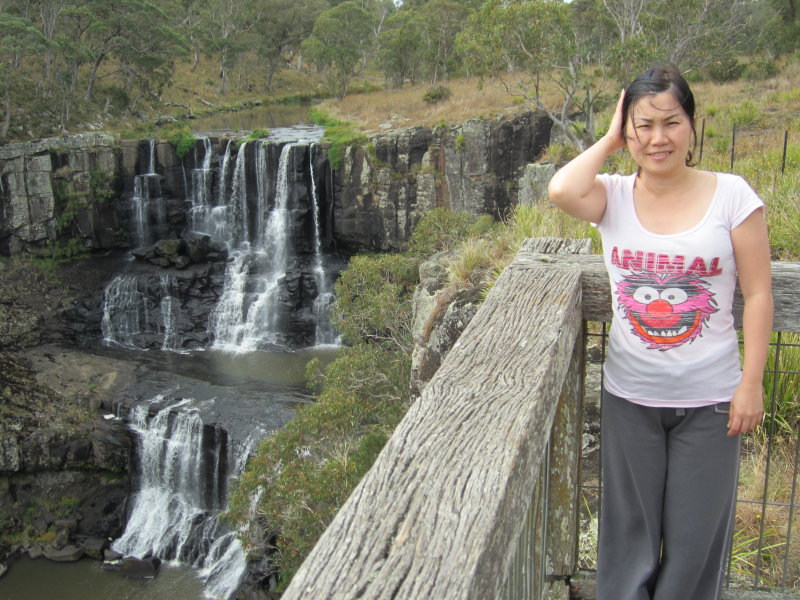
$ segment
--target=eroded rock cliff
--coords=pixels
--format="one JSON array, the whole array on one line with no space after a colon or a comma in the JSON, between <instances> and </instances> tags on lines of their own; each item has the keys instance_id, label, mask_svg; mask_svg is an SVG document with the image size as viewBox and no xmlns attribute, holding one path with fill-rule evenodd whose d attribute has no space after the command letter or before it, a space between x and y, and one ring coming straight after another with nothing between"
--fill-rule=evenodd
<instances>
[{"instance_id":1,"label":"eroded rock cliff","mask_svg":"<svg viewBox=\"0 0 800 600\"><path fill-rule=\"evenodd\" d=\"M8 553L26 551L35 557L43 553L57 560L76 560L89 548L95 548L110 536L118 535L124 523L125 501L129 493L128 468L131 441L127 429L117 419L105 420L97 411L100 394L115 384L115 377L109 377L85 358L68 358L63 351L52 348L24 359L0 354L0 560Z\"/></svg>"},{"instance_id":2,"label":"eroded rock cliff","mask_svg":"<svg viewBox=\"0 0 800 600\"><path fill-rule=\"evenodd\" d=\"M332 172L334 197L334 236L340 247L352 250L388 251L401 249L423 214L438 207L475 214L489 214L497 218L503 217L519 202L531 202L525 167L537 159L549 142L552 123L543 113L529 112L514 116L470 120L458 125L401 129L373 135L366 146L348 149L340 168Z\"/></svg>"}]
</instances>

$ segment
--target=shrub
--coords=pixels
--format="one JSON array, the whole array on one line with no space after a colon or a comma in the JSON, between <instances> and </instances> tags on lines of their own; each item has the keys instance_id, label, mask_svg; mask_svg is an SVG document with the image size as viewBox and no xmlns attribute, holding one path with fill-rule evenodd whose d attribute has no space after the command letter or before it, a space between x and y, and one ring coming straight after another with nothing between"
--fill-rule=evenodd
<instances>
[{"instance_id":1,"label":"shrub","mask_svg":"<svg viewBox=\"0 0 800 600\"><path fill-rule=\"evenodd\" d=\"M740 78L744 70L745 65L740 64L734 57L728 58L717 61L707 68L709 78L713 81L719 83L734 81Z\"/></svg>"},{"instance_id":2,"label":"shrub","mask_svg":"<svg viewBox=\"0 0 800 600\"><path fill-rule=\"evenodd\" d=\"M411 312L410 299L418 279L418 261L407 255L379 255L355 256L335 284L336 300L331 312L332 323L340 331L347 342L353 344L366 341L391 344L395 349L411 350Z\"/></svg>"},{"instance_id":3,"label":"shrub","mask_svg":"<svg viewBox=\"0 0 800 600\"><path fill-rule=\"evenodd\" d=\"M739 103L732 106L727 110L732 124L742 127L757 123L761 117L761 111L754 101L747 99Z\"/></svg>"},{"instance_id":4,"label":"shrub","mask_svg":"<svg viewBox=\"0 0 800 600\"><path fill-rule=\"evenodd\" d=\"M442 208L437 208L426 214L417 225L409 241L408 252L416 256L428 256L454 247L469 235L476 219L474 215L466 213L450 211Z\"/></svg>"},{"instance_id":5,"label":"shrub","mask_svg":"<svg viewBox=\"0 0 800 600\"><path fill-rule=\"evenodd\" d=\"M167 141L173 145L177 156L182 159L193 149L197 138L191 132L189 126L183 123L178 122L165 127L160 134L165 137Z\"/></svg>"},{"instance_id":6,"label":"shrub","mask_svg":"<svg viewBox=\"0 0 800 600\"><path fill-rule=\"evenodd\" d=\"M753 81L767 79L778 74L778 68L775 61L765 58L760 59L757 59L750 63L744 68L742 76L749 81Z\"/></svg>"},{"instance_id":7,"label":"shrub","mask_svg":"<svg viewBox=\"0 0 800 600\"><path fill-rule=\"evenodd\" d=\"M364 145L367 141L367 137L363 132L359 131L353 123L337 119L326 113L316 108L311 108L311 118L313 122L325 128L323 142L329 143L328 152L328 159L332 169L340 168L344 157L344 153L347 147Z\"/></svg>"},{"instance_id":8,"label":"shrub","mask_svg":"<svg viewBox=\"0 0 800 600\"><path fill-rule=\"evenodd\" d=\"M423 101L427 104L435 104L450 99L452 96L452 91L448 86L439 85L428 89L422 97Z\"/></svg>"}]
</instances>

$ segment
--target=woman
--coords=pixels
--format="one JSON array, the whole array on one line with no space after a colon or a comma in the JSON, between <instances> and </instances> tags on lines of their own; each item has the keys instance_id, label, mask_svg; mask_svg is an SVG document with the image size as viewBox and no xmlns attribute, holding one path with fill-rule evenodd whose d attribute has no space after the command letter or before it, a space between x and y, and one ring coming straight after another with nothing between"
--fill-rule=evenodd
<instances>
[{"instance_id":1,"label":"woman","mask_svg":"<svg viewBox=\"0 0 800 600\"><path fill-rule=\"evenodd\" d=\"M548 187L552 201L570 215L597 224L602 236L605 262L610 276L614 313L604 374L601 435L603 485L597 582L598 600L718 600L733 518L740 435L756 427L763 417L762 378L772 324L770 259L763 203L740 176L697 170L690 165L696 140L694 99L687 83L674 67L656 67L639 76L621 95L607 134L558 171ZM625 146L638 165L635 175L598 175L606 158ZM740 364L731 308L737 276L744 300L744 359Z\"/></svg>"}]
</instances>

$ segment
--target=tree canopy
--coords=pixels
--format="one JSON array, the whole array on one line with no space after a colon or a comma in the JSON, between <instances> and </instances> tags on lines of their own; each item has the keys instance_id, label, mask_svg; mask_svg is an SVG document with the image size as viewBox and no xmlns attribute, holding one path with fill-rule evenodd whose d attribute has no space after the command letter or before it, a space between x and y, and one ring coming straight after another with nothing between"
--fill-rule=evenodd
<instances>
[{"instance_id":1,"label":"tree canopy","mask_svg":"<svg viewBox=\"0 0 800 600\"><path fill-rule=\"evenodd\" d=\"M88 114L126 114L163 104L163 92L170 90L177 61L191 61L192 71L203 57L216 66L216 74L203 83L209 94L222 96L243 88L273 94L276 76L290 69L318 75L326 83L324 93L346 95L355 76L383 73L386 87L442 82L456 75L498 79L515 95L548 110L557 123L576 113L583 115L583 129L564 130L577 143L592 136L595 104L609 100L603 96L652 62L672 62L685 72L724 79L741 75L743 56L757 57L762 64L797 52L800 44L800 11L795 0L437 0L165 0L158 2L143 0L0 0L0 94L3 98L0 119L0 140L31 126L66 130ZM541 103L546 91L561 98L558 105Z\"/></svg>"}]
</instances>

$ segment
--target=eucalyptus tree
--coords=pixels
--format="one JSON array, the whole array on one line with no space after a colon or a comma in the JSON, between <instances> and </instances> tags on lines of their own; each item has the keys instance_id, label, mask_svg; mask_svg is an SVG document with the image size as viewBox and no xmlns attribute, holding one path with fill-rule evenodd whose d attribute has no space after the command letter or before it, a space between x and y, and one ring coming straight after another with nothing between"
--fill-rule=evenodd
<instances>
[{"instance_id":1,"label":"eucalyptus tree","mask_svg":"<svg viewBox=\"0 0 800 600\"><path fill-rule=\"evenodd\" d=\"M421 73L425 40L423 35L424 21L418 10L400 10L387 19L386 25L378 39L377 63L387 79L391 79L394 87L402 87L403 83L407 80L413 84L418 81Z\"/></svg>"},{"instance_id":2,"label":"eucalyptus tree","mask_svg":"<svg viewBox=\"0 0 800 600\"><path fill-rule=\"evenodd\" d=\"M220 93L224 94L228 92L230 72L242 54L251 48L254 42L250 36L260 16L253 2L243 2L239 0L199 0L199 24L198 31L202 32L201 38L205 44L207 54L216 56L219 64Z\"/></svg>"},{"instance_id":3,"label":"eucalyptus tree","mask_svg":"<svg viewBox=\"0 0 800 600\"><path fill-rule=\"evenodd\" d=\"M766 44L774 55L778 55L790 53L800 48L800 0L766 0L769 17L767 28L769 35Z\"/></svg>"},{"instance_id":4,"label":"eucalyptus tree","mask_svg":"<svg viewBox=\"0 0 800 600\"><path fill-rule=\"evenodd\" d=\"M575 30L572 10L568 4L543 0L504 3L500 0L489 0L477 11L470 16L465 29L458 37L458 47L470 70L485 79L489 78L497 82L514 96L523 98L547 114L571 142L582 149L593 139L595 124L595 110L607 83L603 71L593 64L591 54L582 43ZM559 107L544 102L545 92L558 95ZM575 113L582 119L575 122Z\"/></svg>"},{"instance_id":5,"label":"eucalyptus tree","mask_svg":"<svg viewBox=\"0 0 800 600\"><path fill-rule=\"evenodd\" d=\"M373 39L377 40L383 30L387 20L390 16L396 12L397 8L393 0L359 0L357 2L366 13L370 15L370 21L372 29L372 35Z\"/></svg>"},{"instance_id":6,"label":"eucalyptus tree","mask_svg":"<svg viewBox=\"0 0 800 600\"><path fill-rule=\"evenodd\" d=\"M134 86L151 91L158 90L170 81L174 59L186 50L186 43L171 27L163 11L155 3L144 0L89 0L69 5L64 12L69 28L68 36L73 40L74 61L88 66L84 100L93 101L95 86L99 78L117 76L129 93Z\"/></svg>"},{"instance_id":7,"label":"eucalyptus tree","mask_svg":"<svg viewBox=\"0 0 800 600\"><path fill-rule=\"evenodd\" d=\"M7 12L0 12L0 92L3 104L3 119L0 123L0 139L5 139L10 126L13 107L12 98L12 86L24 85L29 77L23 71L23 61L28 58L42 53L47 46L47 40L30 19Z\"/></svg>"},{"instance_id":8,"label":"eucalyptus tree","mask_svg":"<svg viewBox=\"0 0 800 600\"><path fill-rule=\"evenodd\" d=\"M422 30L426 42L424 54L424 60L428 68L429 77L431 84L435 84L439 77L448 79L459 58L456 51L456 37L463 29L470 11L469 7L465 3L454 0L430 0L419 9L424 26Z\"/></svg>"},{"instance_id":9,"label":"eucalyptus tree","mask_svg":"<svg viewBox=\"0 0 800 600\"><path fill-rule=\"evenodd\" d=\"M703 68L711 64L731 59L738 54L753 51L752 42L756 33L752 27L754 14L758 11L760 2L751 0L603 0L603 5L616 24L617 39L609 45L605 63L620 83L626 82L647 65L658 61L676 64L684 71Z\"/></svg>"},{"instance_id":10,"label":"eucalyptus tree","mask_svg":"<svg viewBox=\"0 0 800 600\"><path fill-rule=\"evenodd\" d=\"M59 44L55 43L56 38L59 33L59 28L62 14L67 6L72 0L25 0L14 3L20 14L31 20L40 30L47 43L44 53L44 65L43 78L40 83L43 87L48 85L51 79L53 71L53 65L57 57Z\"/></svg>"},{"instance_id":11,"label":"eucalyptus tree","mask_svg":"<svg viewBox=\"0 0 800 600\"><path fill-rule=\"evenodd\" d=\"M321 13L314 24L312 35L303 42L302 47L304 54L310 58L325 75L332 90L335 90L342 98L346 95L351 78L358 72L363 50L370 42L371 30L368 14L353 1L347 0Z\"/></svg>"},{"instance_id":12,"label":"eucalyptus tree","mask_svg":"<svg viewBox=\"0 0 800 600\"><path fill-rule=\"evenodd\" d=\"M301 44L313 31L314 22L321 13L329 7L326 0L259 0L255 6L260 16L255 29L256 35L255 46L260 56L264 58L266 73L266 86L268 91L272 90L274 76L286 54L292 54L299 50Z\"/></svg>"}]
</instances>

